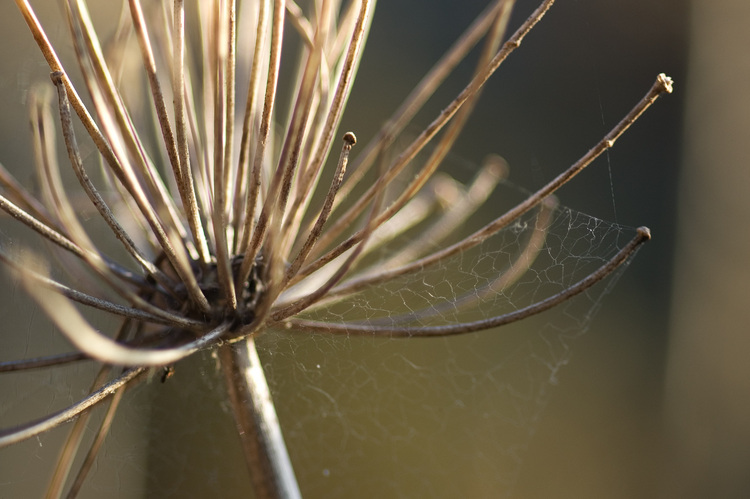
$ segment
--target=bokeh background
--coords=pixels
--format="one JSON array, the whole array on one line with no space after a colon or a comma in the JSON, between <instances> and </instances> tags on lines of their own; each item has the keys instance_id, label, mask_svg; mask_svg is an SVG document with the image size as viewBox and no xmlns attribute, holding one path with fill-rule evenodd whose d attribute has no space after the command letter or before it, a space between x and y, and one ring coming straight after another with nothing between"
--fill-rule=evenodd
<instances>
[{"instance_id":1,"label":"bokeh background","mask_svg":"<svg viewBox=\"0 0 750 499\"><path fill-rule=\"evenodd\" d=\"M454 176L465 181L487 153L501 154L510 165L512 182L533 190L582 155L614 125L648 89L660 71L675 79L675 94L662 99L611 150L558 194L563 204L596 217L628 226L649 225L654 237L620 279L588 327L588 332L575 340L568 363L560 370L530 435L520 450L512 498L748 497L750 493L749 361L747 253L748 134L750 130L749 59L745 53L750 6L745 0L560 0L491 80L467 130L455 149ZM361 138L371 136L418 80L483 8L484 1L380 0L345 124ZM114 451L91 494L114 490L121 497L180 494L180 486L159 489L151 483L170 472L182 475L184 488L193 474L212 491L219 487L189 458L183 463L169 447L171 439L195 435L214 464L235 454L211 443L232 438L230 426L217 424L201 431L201 413L222 402L176 381L170 395L137 394L125 416L127 429L151 425L146 442L167 441L161 451L145 450L126 432L115 435L126 451ZM46 80L48 71L14 5L0 4L0 161L25 181L31 176L26 104L29 86ZM37 341L52 350L66 347L8 278L4 280L0 342L11 356L23 355ZM13 474L11 464L44 468L61 433L19 449L0 449L0 497L13 497L35 488L29 475ZM458 459L435 462L431 475L414 470L415 484L442 474L448 482L481 481L481 476L465 475L477 455L490 453L477 444L454 454ZM0 384L2 406L37 397L37 415L45 412L47 399L73 397L71 387L26 392L18 378ZM300 462L324 461L342 448L298 431L295 414L280 412L290 439L300 446L309 441L315 448L298 453ZM357 347L311 342L316 351L349 355L338 370L339 379L350 376L356 361L369 370L366 380L377 386L379 363L358 358ZM71 50L56 2L37 2L52 36L69 55ZM460 87L471 67L467 65L417 120L424 125ZM311 497L348 497L352 485L328 488L309 478ZM380 495L417 497L435 489L452 498L451 488L405 488L383 488ZM347 456L372 460L369 476L382 476L381 458L351 451L356 441L346 447ZM306 360L298 360L297 369L276 367L273 376L292 375L292 384L310 380L301 374ZM537 5L535 1L519 0L510 26L516 27ZM210 358L197 365L199 387L211 393ZM347 393L340 424L358 428L344 407L361 403ZM494 497L493 489L462 487L468 496ZM12 235L11 221L3 218L2 236ZM288 344L287 349L302 356L305 344ZM460 344L438 348L460 356ZM388 482L351 476L352 483ZM359 488L363 495L375 497L378 489ZM284 398L295 398L294 389L286 385ZM464 432L452 430L458 447ZM223 483L221 490L229 497L232 484ZM42 374L49 384L59 381L51 374ZM482 442L479 426L471 436ZM158 403L174 406L151 411Z\"/></svg>"}]
</instances>

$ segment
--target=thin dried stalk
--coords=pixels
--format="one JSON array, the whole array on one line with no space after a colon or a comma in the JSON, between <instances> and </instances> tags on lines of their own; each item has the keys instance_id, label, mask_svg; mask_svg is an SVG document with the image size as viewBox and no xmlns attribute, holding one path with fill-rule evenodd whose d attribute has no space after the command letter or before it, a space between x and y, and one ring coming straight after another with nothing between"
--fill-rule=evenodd
<instances>
[{"instance_id":1,"label":"thin dried stalk","mask_svg":"<svg viewBox=\"0 0 750 499\"><path fill-rule=\"evenodd\" d=\"M650 231L644 227L640 227L636 236L621 250L611 259L594 272L564 290L541 301L503 315L479 321L441 326L396 327L367 324L347 323L326 323L317 321L298 319L286 319L283 325L293 331L324 332L335 334L358 335L373 335L393 337L433 337L463 334L495 328L521 320L548 310L587 290L613 272L636 252L639 246L650 239Z\"/></svg>"},{"instance_id":2,"label":"thin dried stalk","mask_svg":"<svg viewBox=\"0 0 750 499\"><path fill-rule=\"evenodd\" d=\"M22 425L5 430L0 430L0 447L23 441L50 430L76 417L112 395L125 386L132 387L132 382L145 373L148 369L144 367L136 367L129 370L80 401L68 407L49 416L32 421Z\"/></svg>"},{"instance_id":3,"label":"thin dried stalk","mask_svg":"<svg viewBox=\"0 0 750 499\"><path fill-rule=\"evenodd\" d=\"M477 74L457 97L442 110L438 117L433 120L391 164L384 175L386 184L391 182L416 156L455 115L461 108L481 87L497 69L518 46L529 32L542 18L553 4L555 0L546 0L541 4L503 46L484 69ZM323 248L329 246L341 233L345 228L351 225L353 221L377 193L372 187L344 214L326 232L326 237L320 240L319 247ZM300 275L307 275L323 265L356 243L357 238L361 237L361 233L353 236L301 270Z\"/></svg>"},{"instance_id":4,"label":"thin dried stalk","mask_svg":"<svg viewBox=\"0 0 750 499\"><path fill-rule=\"evenodd\" d=\"M424 268L437 263L459 252L472 248L500 230L537 205L579 173L605 151L613 146L615 142L656 100L659 96L672 91L672 80L661 73L651 88L629 113L600 141L575 163L544 186L529 196L523 201L465 239L432 254L395 269L386 270L376 277L358 280L352 279L346 285L346 292L392 279ZM337 248L353 244L361 237L358 232ZM317 263L308 269L304 268L298 274L310 272L323 263Z\"/></svg>"}]
</instances>

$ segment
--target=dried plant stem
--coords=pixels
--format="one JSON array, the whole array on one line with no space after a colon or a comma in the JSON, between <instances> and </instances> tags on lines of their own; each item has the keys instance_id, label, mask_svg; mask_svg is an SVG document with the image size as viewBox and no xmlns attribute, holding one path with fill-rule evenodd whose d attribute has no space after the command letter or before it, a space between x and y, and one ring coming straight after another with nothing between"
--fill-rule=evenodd
<instances>
[{"instance_id":1,"label":"dried plant stem","mask_svg":"<svg viewBox=\"0 0 750 499\"><path fill-rule=\"evenodd\" d=\"M323 206L313 227L309 232L307 239L298 254L286 270L285 283L289 281L299 269L320 235L331 211L336 194L342 183L351 149L356 142L356 136L351 132L347 132L343 138L344 144L333 180Z\"/></svg>"},{"instance_id":2,"label":"dried plant stem","mask_svg":"<svg viewBox=\"0 0 750 499\"><path fill-rule=\"evenodd\" d=\"M135 305L143 305L143 309L129 307L108 301L82 292L48 278L27 268L22 268L11 258L0 250L0 261L19 272L23 272L26 277L36 281L39 285L48 287L71 300L115 315L136 320L179 327L189 330L197 330L204 326L201 322L177 315L154 306L140 298Z\"/></svg>"},{"instance_id":3,"label":"dried plant stem","mask_svg":"<svg viewBox=\"0 0 750 499\"><path fill-rule=\"evenodd\" d=\"M377 215L380 211L384 202L385 194L385 188L376 184L377 192L367 221L365 225L363 238L345 260L327 281L319 286L316 290L304 296L290 305L271 311L270 317L274 322L298 313L314 304L326 295L334 286L340 282L349 271L353 268L355 263L363 252L373 232L376 228L378 223L377 219ZM381 172L385 171L385 162L383 161L381 167ZM382 175L377 183L383 182Z\"/></svg>"},{"instance_id":4,"label":"dried plant stem","mask_svg":"<svg viewBox=\"0 0 750 499\"><path fill-rule=\"evenodd\" d=\"M208 246L201 222L193 177L189 157L189 148L187 130L185 83L185 23L184 0L176 0L174 4L173 39L174 49L173 72L173 85L176 144L178 152L178 161L179 173L176 177L178 187L193 236L202 262L210 261Z\"/></svg>"},{"instance_id":5,"label":"dried plant stem","mask_svg":"<svg viewBox=\"0 0 750 499\"><path fill-rule=\"evenodd\" d=\"M602 139L571 166L523 201L471 235L456 243L441 250L398 268L386 270L375 277L369 276L352 279L334 291L334 293L352 292L393 278L423 269L457 253L472 248L511 223L523 214L536 206L579 173L604 152L613 146L616 141L661 95L672 92L672 80L664 74L660 74L648 92L624 118ZM308 269L302 268L298 274L304 275L322 266L321 262L339 255L339 251L333 251L326 256L311 264ZM355 244L359 240L361 230L335 249L342 248Z\"/></svg>"},{"instance_id":6,"label":"dried plant stem","mask_svg":"<svg viewBox=\"0 0 750 499\"><path fill-rule=\"evenodd\" d=\"M42 368L60 365L73 362L90 359L90 357L80 352L71 352L49 356L18 360L14 361L0 362L0 373Z\"/></svg>"},{"instance_id":7,"label":"dried plant stem","mask_svg":"<svg viewBox=\"0 0 750 499\"><path fill-rule=\"evenodd\" d=\"M115 416L116 412L125 393L127 387L123 387L116 391L110 402L104 417L97 432L96 436L87 453L83 463L81 465L73 483L68 492L67 497L70 499L76 498L84 482L89 473L94 466L96 457L103 444L105 439L108 434Z\"/></svg>"},{"instance_id":8,"label":"dried plant stem","mask_svg":"<svg viewBox=\"0 0 750 499\"><path fill-rule=\"evenodd\" d=\"M181 246L172 244L177 235L160 221L147 195L135 179L135 173L119 158L95 123L66 74L51 44L27 0L15 0L52 71L65 73L63 80L71 105L78 115L92 139L117 177L131 194L153 231L165 253L173 265L181 280L185 283L193 301L205 312L209 311L210 307L190 270L186 255L181 250L178 254L176 248L182 250ZM101 56L93 62L99 63L99 68L105 71L104 77L109 76L103 68L101 55L91 46L91 55ZM127 121L122 117L126 114L121 105L117 107L121 121ZM148 179L154 178L147 169L144 161L143 167ZM160 192L159 196L165 200L172 199ZM117 94L112 89L111 81L108 81L110 93ZM75 32L83 37L81 29ZM105 112L110 119L115 119L110 114ZM158 186L150 186L158 191ZM135 149L141 150L134 144Z\"/></svg>"},{"instance_id":9,"label":"dried plant stem","mask_svg":"<svg viewBox=\"0 0 750 499\"><path fill-rule=\"evenodd\" d=\"M640 227L635 237L611 259L594 272L562 291L548 298L512 312L488 319L473 322L452 324L444 326L406 327L379 326L368 323L328 323L310 320L290 319L283 322L292 331L323 331L333 334L360 335L371 335L395 337L424 337L447 336L461 334L490 329L512 323L548 310L561 303L583 292L612 273L632 256L642 244L650 239L650 230L645 227Z\"/></svg>"},{"instance_id":10,"label":"dried plant stem","mask_svg":"<svg viewBox=\"0 0 750 499\"><path fill-rule=\"evenodd\" d=\"M45 432L76 417L116 392L121 388L126 386L131 387L131 382L149 370L144 366L130 369L117 378L110 382L80 401L68 407L49 416L29 422L23 425L0 431L0 448L5 446L22 441Z\"/></svg>"},{"instance_id":11,"label":"dried plant stem","mask_svg":"<svg viewBox=\"0 0 750 499\"><path fill-rule=\"evenodd\" d=\"M177 67L177 80L174 86L175 94L175 106L178 112L177 117L179 129L176 138L168 117L168 112L164 97L157 75L157 69L140 2L136 0L130 0L130 6L133 23L141 49L144 68L148 77L154 104L169 160L176 178L180 196L187 215L191 232L202 261L208 261L208 250L196 204L192 180L189 175L190 167L186 152L180 148L184 139L184 123L183 118L184 97L182 91L184 80L184 73L180 71L182 66ZM184 48L184 38L178 38L177 57L182 57ZM177 29L184 29L184 18L178 17ZM178 16L183 12L178 9ZM177 108L178 104L183 107Z\"/></svg>"},{"instance_id":12,"label":"dried plant stem","mask_svg":"<svg viewBox=\"0 0 750 499\"><path fill-rule=\"evenodd\" d=\"M557 199L553 196L549 196L542 204L536 216L535 228L522 250L509 267L498 275L495 279L484 286L475 288L461 296L457 296L454 302L447 304L434 304L427 308L398 316L393 315L367 321L372 325L405 324L424 320L450 310L467 310L477 305L484 299L492 295L503 293L519 280L531 267L545 244L558 204ZM336 297L329 292L329 296Z\"/></svg>"},{"instance_id":13,"label":"dried plant stem","mask_svg":"<svg viewBox=\"0 0 750 499\"><path fill-rule=\"evenodd\" d=\"M65 75L61 72L53 72L51 76L53 82L57 88L59 101L59 106L62 130L71 165L83 189L104 220L110 227L115 236L120 240L127 251L142 267L148 274L152 276L167 289L174 286L170 279L159 270L148 259L118 222L116 218L89 178L83 166L73 127L69 101L63 81Z\"/></svg>"},{"instance_id":14,"label":"dried plant stem","mask_svg":"<svg viewBox=\"0 0 750 499\"><path fill-rule=\"evenodd\" d=\"M219 348L219 356L229 393L239 434L256 496L260 499L289 498L300 498L301 495L286 447L270 393L252 335L243 340Z\"/></svg>"},{"instance_id":15,"label":"dried plant stem","mask_svg":"<svg viewBox=\"0 0 750 499\"><path fill-rule=\"evenodd\" d=\"M259 129L249 186L247 192L247 198L245 204L246 213L242 228L241 241L237 248L239 254L250 250L250 245L256 245L260 242L251 242L251 233L257 234L266 228L257 226L253 230L252 226L255 220L255 210L259 195L261 169L272 125L272 115L274 110L279 73L285 9L283 0L275 0L274 5L273 19L268 72L265 91L265 99ZM246 254L245 261L251 260ZM240 274L244 274L244 269Z\"/></svg>"},{"instance_id":16,"label":"dried plant stem","mask_svg":"<svg viewBox=\"0 0 750 499\"><path fill-rule=\"evenodd\" d=\"M60 498L66 482L68 478L90 419L91 412L85 412L76 420L61 451L52 477L47 488L46 499ZM112 371L112 367L106 365L101 367L92 385L90 392L94 392L99 387L104 384ZM112 419L113 405L115 409L125 391L125 387L121 387L110 402L108 414L104 419L103 424ZM122 326L118 336L122 337L128 326L127 320Z\"/></svg>"},{"instance_id":17,"label":"dried plant stem","mask_svg":"<svg viewBox=\"0 0 750 499\"><path fill-rule=\"evenodd\" d=\"M225 333L231 329L232 321L225 321L190 342L171 348L143 349L127 346L108 337L91 326L71 302L51 288L44 286L36 286L38 280L33 278L30 273L13 268L14 272L20 279L23 286L38 299L41 307L49 313L51 319L61 331L79 350L104 363L126 366L162 366L171 364L193 353L216 344ZM19 268L38 268L41 275L47 271L41 267L41 262L37 262L32 258L27 258Z\"/></svg>"},{"instance_id":18,"label":"dried plant stem","mask_svg":"<svg viewBox=\"0 0 750 499\"><path fill-rule=\"evenodd\" d=\"M270 19L270 0L262 0L258 6L258 22L255 36L256 40L247 92L247 99L240 142L240 153L237 168L237 178L252 180L248 173L251 151L251 140L258 131L260 124L258 118L259 93L261 88L261 61L265 61L263 52L268 43L268 26ZM244 227L242 223L246 200L249 190L248 182L237 181L235 185L235 189L232 221L234 229L234 251L236 254ZM256 145L252 143L253 151Z\"/></svg>"},{"instance_id":19,"label":"dried plant stem","mask_svg":"<svg viewBox=\"0 0 750 499\"><path fill-rule=\"evenodd\" d=\"M478 72L467 85L393 162L384 174L385 184L389 184L444 127L451 121L462 106L480 90L485 83L514 50L518 48L525 37L537 23L541 20L552 5L555 0L545 0L529 17L503 45L483 70ZM373 187L366 191L326 232L325 237L321 237L317 248L326 248L355 220L377 193ZM299 277L308 275L351 247L361 235L360 231L300 270Z\"/></svg>"},{"instance_id":20,"label":"dried plant stem","mask_svg":"<svg viewBox=\"0 0 750 499\"><path fill-rule=\"evenodd\" d=\"M501 9L507 8L513 3L506 0L497 0L483 11L472 24L415 87L383 127L376 138L367 144L356 160L355 167L346 184L342 186L341 193L337 200L346 199L351 191L362 179L370 169L378 153L384 147L384 138L395 136L401 132L458 64L465 59L466 55L489 29L492 25ZM334 209L340 204L334 203Z\"/></svg>"}]
</instances>

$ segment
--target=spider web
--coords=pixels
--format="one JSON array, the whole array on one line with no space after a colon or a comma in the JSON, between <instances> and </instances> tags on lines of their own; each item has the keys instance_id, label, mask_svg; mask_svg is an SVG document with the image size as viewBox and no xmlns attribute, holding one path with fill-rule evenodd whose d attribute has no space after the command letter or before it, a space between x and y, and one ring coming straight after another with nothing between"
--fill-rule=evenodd
<instances>
[{"instance_id":1,"label":"spider web","mask_svg":"<svg viewBox=\"0 0 750 499\"><path fill-rule=\"evenodd\" d=\"M257 341L289 450L304 497L510 497L528 445L562 367L569 361L575 340L582 335L624 266L613 276L557 308L518 323L492 330L452 337L391 339L374 336L347 336L289 331L267 331ZM567 288L603 264L630 240L635 230L559 207L533 264L511 287L492 293L477 292L492 284L525 251L535 226L536 213L531 213L478 246L437 265L309 312L308 318L332 323L353 322L386 325L428 326L483 319L512 311ZM128 392L81 497L96 497L116 491L118 497L191 496L247 497L249 483L219 369L211 353L204 353L177 364L175 377L162 385L157 374ZM0 423L5 427L57 410L82 397L96 370L88 363L68 367L0 377ZM0 451L0 496L39 496L68 427L63 428ZM11 360L70 349L35 307L20 309L25 294L12 291L1 312L17 319L3 336L4 354ZM506 186L490 202L493 213L524 193ZM90 442L103 411L98 410L87 426ZM389 256L384 248L377 258Z\"/></svg>"}]
</instances>

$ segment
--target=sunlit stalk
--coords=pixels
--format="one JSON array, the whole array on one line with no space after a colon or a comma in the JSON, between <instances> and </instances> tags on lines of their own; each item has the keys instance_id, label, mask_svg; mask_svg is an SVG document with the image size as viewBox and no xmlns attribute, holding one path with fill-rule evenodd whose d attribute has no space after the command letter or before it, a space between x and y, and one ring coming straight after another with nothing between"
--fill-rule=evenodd
<instances>
[{"instance_id":1,"label":"sunlit stalk","mask_svg":"<svg viewBox=\"0 0 750 499\"><path fill-rule=\"evenodd\" d=\"M283 437L281 429L262 366L256 350L254 338L250 336L244 340L219 348L219 356L226 381L237 427L256 496L260 499L273 499L280 498L289 499L302 498Z\"/></svg>"}]
</instances>

